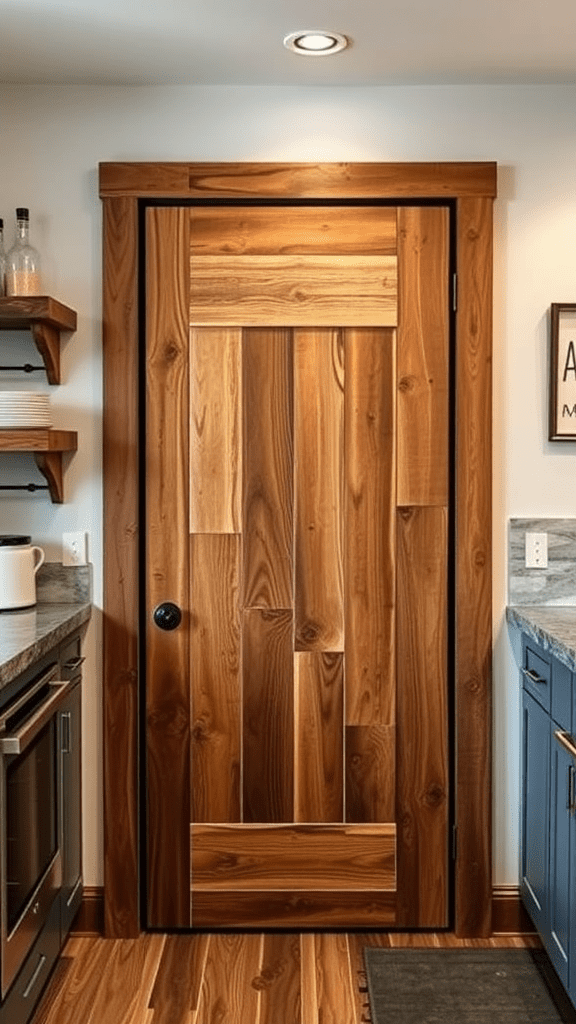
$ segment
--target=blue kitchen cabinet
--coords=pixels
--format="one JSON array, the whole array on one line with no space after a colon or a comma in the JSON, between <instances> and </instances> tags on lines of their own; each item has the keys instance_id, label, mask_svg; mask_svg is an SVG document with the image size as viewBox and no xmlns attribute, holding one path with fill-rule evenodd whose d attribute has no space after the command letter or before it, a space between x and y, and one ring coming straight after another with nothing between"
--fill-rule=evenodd
<instances>
[{"instance_id":1,"label":"blue kitchen cabinet","mask_svg":"<svg viewBox=\"0 0 576 1024\"><path fill-rule=\"evenodd\" d=\"M556 723L551 723L551 774L549 868L548 924L543 936L548 954L564 986L568 988L569 945L571 892L571 862L574 843L573 790L574 763L571 755L559 741Z\"/></svg>"},{"instance_id":2,"label":"blue kitchen cabinet","mask_svg":"<svg viewBox=\"0 0 576 1024\"><path fill-rule=\"evenodd\" d=\"M523 692L523 773L521 890L524 903L538 931L544 935L547 925L548 889L549 867L548 859L549 841L550 744L550 720L548 714L528 692Z\"/></svg>"},{"instance_id":3,"label":"blue kitchen cabinet","mask_svg":"<svg viewBox=\"0 0 576 1024\"><path fill-rule=\"evenodd\" d=\"M574 679L571 670L525 635L522 646L523 718L522 748L523 752L522 797L521 893L524 904L532 919L561 981L576 1006L576 746L571 735L576 718L573 711Z\"/></svg>"}]
</instances>

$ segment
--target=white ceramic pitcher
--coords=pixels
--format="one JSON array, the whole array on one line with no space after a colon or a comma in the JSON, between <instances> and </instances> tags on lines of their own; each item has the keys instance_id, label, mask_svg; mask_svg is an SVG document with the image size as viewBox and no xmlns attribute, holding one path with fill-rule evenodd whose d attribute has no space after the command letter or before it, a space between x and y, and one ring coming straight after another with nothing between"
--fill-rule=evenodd
<instances>
[{"instance_id":1,"label":"white ceramic pitcher","mask_svg":"<svg viewBox=\"0 0 576 1024\"><path fill-rule=\"evenodd\" d=\"M15 535L0 535L0 611L30 607L36 605L36 573L44 561L44 551L40 547L31 545L31 537Z\"/></svg>"}]
</instances>

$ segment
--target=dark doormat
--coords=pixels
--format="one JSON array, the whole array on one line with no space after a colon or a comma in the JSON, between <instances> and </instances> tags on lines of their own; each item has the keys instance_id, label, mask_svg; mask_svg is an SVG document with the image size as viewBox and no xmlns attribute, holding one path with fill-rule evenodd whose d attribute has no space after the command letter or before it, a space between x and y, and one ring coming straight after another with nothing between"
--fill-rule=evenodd
<instances>
[{"instance_id":1,"label":"dark doormat","mask_svg":"<svg viewBox=\"0 0 576 1024\"><path fill-rule=\"evenodd\" d=\"M527 949L388 949L368 947L364 950L372 1024L576 1024L576 1014L557 977L545 952L541 950Z\"/></svg>"}]
</instances>

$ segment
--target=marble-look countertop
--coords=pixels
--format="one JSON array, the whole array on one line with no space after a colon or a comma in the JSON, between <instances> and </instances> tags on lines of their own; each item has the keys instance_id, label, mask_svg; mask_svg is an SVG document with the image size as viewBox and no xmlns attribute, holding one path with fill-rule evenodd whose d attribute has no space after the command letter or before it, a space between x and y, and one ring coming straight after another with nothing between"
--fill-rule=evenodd
<instances>
[{"instance_id":1,"label":"marble-look countertop","mask_svg":"<svg viewBox=\"0 0 576 1024\"><path fill-rule=\"evenodd\" d=\"M517 605L507 607L507 622L526 633L573 671L576 671L576 607L572 606Z\"/></svg>"},{"instance_id":2,"label":"marble-look countertop","mask_svg":"<svg viewBox=\"0 0 576 1024\"><path fill-rule=\"evenodd\" d=\"M91 604L87 602L76 603L40 603L30 610L0 612L0 688L4 686L81 626L88 622L91 614Z\"/></svg>"}]
</instances>

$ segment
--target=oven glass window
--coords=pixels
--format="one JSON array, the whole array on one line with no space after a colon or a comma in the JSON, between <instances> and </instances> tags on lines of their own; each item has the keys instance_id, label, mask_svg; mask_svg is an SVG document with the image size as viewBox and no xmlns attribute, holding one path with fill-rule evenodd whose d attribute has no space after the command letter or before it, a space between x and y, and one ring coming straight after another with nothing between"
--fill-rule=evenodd
<instances>
[{"instance_id":1,"label":"oven glass window","mask_svg":"<svg viewBox=\"0 0 576 1024\"><path fill-rule=\"evenodd\" d=\"M8 764L6 776L6 804L7 842L6 854L7 902L7 924L9 933L18 920L37 884L50 864L57 848L56 763L55 722L53 718L25 750Z\"/></svg>"}]
</instances>

